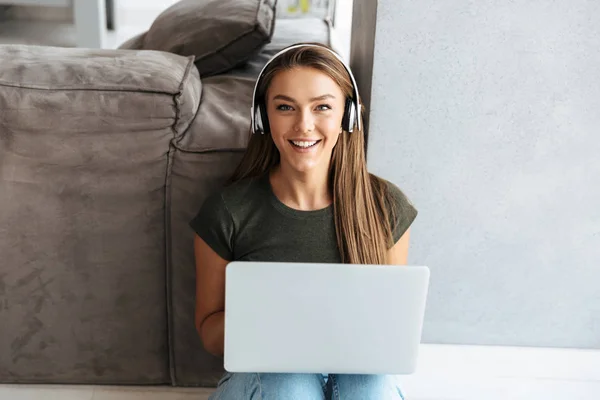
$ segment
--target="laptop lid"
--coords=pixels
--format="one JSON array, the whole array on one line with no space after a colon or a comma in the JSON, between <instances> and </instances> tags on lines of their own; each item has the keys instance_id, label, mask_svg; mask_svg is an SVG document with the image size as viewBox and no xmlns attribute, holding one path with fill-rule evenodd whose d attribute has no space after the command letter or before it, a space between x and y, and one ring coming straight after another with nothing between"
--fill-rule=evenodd
<instances>
[{"instance_id":1,"label":"laptop lid","mask_svg":"<svg viewBox=\"0 0 600 400\"><path fill-rule=\"evenodd\" d=\"M224 367L229 372L325 373L380 374L410 374L415 371L422 330L430 273L428 267L416 266L260 262L236 262L229 263L226 269L225 330Z\"/></svg>"}]
</instances>

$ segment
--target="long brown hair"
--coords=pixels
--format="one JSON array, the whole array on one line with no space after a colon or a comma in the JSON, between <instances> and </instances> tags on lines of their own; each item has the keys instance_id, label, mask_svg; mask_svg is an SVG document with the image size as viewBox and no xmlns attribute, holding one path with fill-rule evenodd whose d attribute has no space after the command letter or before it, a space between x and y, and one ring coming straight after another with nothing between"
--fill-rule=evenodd
<instances>
[{"instance_id":1,"label":"long brown hair","mask_svg":"<svg viewBox=\"0 0 600 400\"><path fill-rule=\"evenodd\" d=\"M351 133L344 131L340 136L333 150L330 168L329 185L333 200L333 208L337 242L342 262L357 264L385 264L387 250L392 244L392 236L390 220L395 213L386 182L367 171L364 136L363 132L356 129ZM314 68L326 74L337 83L347 97L353 97L352 82L343 64L325 48L311 46L297 48L287 51L271 62L260 79L257 89L257 98L264 102L267 90L274 76L282 71L300 67ZM230 180L234 182L242 179L262 176L279 163L280 155L278 150L269 134L251 134L245 154Z\"/></svg>"}]
</instances>

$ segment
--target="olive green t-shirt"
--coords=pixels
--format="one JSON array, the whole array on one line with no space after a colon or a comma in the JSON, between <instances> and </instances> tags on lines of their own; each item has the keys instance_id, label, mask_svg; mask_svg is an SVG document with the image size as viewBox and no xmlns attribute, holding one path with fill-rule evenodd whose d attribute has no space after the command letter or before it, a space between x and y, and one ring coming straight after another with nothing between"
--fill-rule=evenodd
<instances>
[{"instance_id":1,"label":"olive green t-shirt","mask_svg":"<svg viewBox=\"0 0 600 400\"><path fill-rule=\"evenodd\" d=\"M273 193L268 174L261 177L236 182L210 195L204 202L195 218L190 223L191 228L223 259L231 261L255 261L341 263L336 237L332 205L323 209L311 211L303 211L290 208L280 201ZM409 227L417 216L417 211L399 188L388 182L393 199L397 204L395 221L391 221L394 244Z\"/></svg>"}]
</instances>

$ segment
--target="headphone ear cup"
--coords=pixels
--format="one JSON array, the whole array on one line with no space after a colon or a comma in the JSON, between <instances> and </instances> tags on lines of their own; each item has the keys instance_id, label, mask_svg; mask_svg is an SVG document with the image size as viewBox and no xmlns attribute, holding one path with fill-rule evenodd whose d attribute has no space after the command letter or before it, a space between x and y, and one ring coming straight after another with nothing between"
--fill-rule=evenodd
<instances>
[{"instance_id":1,"label":"headphone ear cup","mask_svg":"<svg viewBox=\"0 0 600 400\"><path fill-rule=\"evenodd\" d=\"M269 123L268 116L265 105L263 103L259 103L257 109L259 113L258 119L256 120L260 120L262 126L261 127L261 133L264 134L269 134L270 132L270 128Z\"/></svg>"},{"instance_id":2,"label":"headphone ear cup","mask_svg":"<svg viewBox=\"0 0 600 400\"><path fill-rule=\"evenodd\" d=\"M351 98L347 98L346 101L344 113L342 120L342 129L348 132L353 132L356 121L356 113L355 109L354 104Z\"/></svg>"},{"instance_id":3,"label":"headphone ear cup","mask_svg":"<svg viewBox=\"0 0 600 400\"><path fill-rule=\"evenodd\" d=\"M254 119L252 129L254 134L258 134L262 133L263 128L262 125L261 113L259 108L257 105L254 110Z\"/></svg>"},{"instance_id":4,"label":"headphone ear cup","mask_svg":"<svg viewBox=\"0 0 600 400\"><path fill-rule=\"evenodd\" d=\"M256 105L254 119L254 133L263 134L268 132L269 127L268 123L268 119L266 116L266 111L263 105L259 103Z\"/></svg>"}]
</instances>

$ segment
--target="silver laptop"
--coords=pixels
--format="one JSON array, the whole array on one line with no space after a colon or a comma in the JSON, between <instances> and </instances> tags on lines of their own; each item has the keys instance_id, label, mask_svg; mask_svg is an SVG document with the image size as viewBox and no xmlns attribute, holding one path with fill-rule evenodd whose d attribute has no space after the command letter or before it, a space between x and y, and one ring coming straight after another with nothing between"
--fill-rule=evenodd
<instances>
[{"instance_id":1,"label":"silver laptop","mask_svg":"<svg viewBox=\"0 0 600 400\"><path fill-rule=\"evenodd\" d=\"M422 266L404 266L298 263L252 262L231 262L226 269L225 332L224 367L230 372L326 373L375 374L412 374L416 369L430 275L429 268Z\"/></svg>"}]
</instances>

